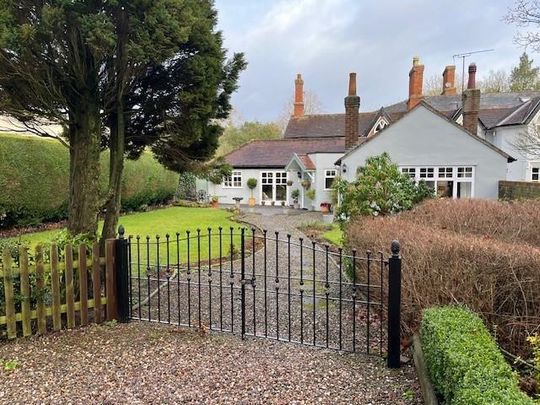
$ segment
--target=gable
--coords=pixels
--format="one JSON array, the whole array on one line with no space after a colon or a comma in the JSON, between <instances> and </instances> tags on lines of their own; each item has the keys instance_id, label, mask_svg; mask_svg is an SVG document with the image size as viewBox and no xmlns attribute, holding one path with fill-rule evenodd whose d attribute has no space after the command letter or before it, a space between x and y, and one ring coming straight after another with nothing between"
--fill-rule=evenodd
<instances>
[{"instance_id":1,"label":"gable","mask_svg":"<svg viewBox=\"0 0 540 405\"><path fill-rule=\"evenodd\" d=\"M421 104L398 121L368 139L364 143L347 153L341 160L348 165L363 165L367 157L387 152L395 163L402 165L430 164L435 165L465 164L473 165L486 159L506 163L509 156L489 143L469 133L455 123L449 121L424 105Z\"/></svg>"}]
</instances>

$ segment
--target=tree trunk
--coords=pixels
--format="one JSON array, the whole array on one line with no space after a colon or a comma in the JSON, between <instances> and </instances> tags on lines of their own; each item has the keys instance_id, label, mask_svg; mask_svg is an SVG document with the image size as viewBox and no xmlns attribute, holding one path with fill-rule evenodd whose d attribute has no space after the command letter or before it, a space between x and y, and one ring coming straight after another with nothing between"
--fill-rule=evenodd
<instances>
[{"instance_id":1,"label":"tree trunk","mask_svg":"<svg viewBox=\"0 0 540 405\"><path fill-rule=\"evenodd\" d=\"M100 119L97 105L91 102L82 103L77 110L72 112L73 123L69 128L70 159L69 199L68 206L68 232L72 235L84 234L93 239L96 234L99 209L99 179L100 167L99 163L100 151Z\"/></svg>"},{"instance_id":2,"label":"tree trunk","mask_svg":"<svg viewBox=\"0 0 540 405\"><path fill-rule=\"evenodd\" d=\"M109 184L107 194L107 198L104 205L105 211L105 217L102 231L101 244L108 238L114 238L116 234L116 229L121 208L121 194L122 178L124 166L125 140L125 126L123 110L123 103L120 102L117 114L110 128L111 133L110 142Z\"/></svg>"}]
</instances>

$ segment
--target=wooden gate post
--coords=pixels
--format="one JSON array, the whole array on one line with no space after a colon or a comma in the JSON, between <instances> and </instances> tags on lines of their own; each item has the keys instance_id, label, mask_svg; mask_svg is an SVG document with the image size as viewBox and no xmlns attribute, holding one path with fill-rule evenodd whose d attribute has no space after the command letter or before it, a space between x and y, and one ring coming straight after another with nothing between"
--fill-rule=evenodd
<instances>
[{"instance_id":1,"label":"wooden gate post","mask_svg":"<svg viewBox=\"0 0 540 405\"><path fill-rule=\"evenodd\" d=\"M392 254L389 260L388 293L388 349L387 366L390 368L400 368L400 323L401 301L401 266L400 245L398 241L394 240L391 245L391 250Z\"/></svg>"}]
</instances>

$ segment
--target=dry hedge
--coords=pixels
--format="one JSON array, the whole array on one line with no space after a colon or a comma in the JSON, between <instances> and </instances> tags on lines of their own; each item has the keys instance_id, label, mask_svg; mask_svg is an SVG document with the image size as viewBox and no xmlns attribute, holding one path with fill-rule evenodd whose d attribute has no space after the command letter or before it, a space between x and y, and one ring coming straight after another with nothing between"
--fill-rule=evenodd
<instances>
[{"instance_id":1,"label":"dry hedge","mask_svg":"<svg viewBox=\"0 0 540 405\"><path fill-rule=\"evenodd\" d=\"M397 238L401 241L403 260L403 308L402 316L404 330L409 333L418 327L422 309L438 305L462 303L481 315L496 334L499 343L514 354L528 355L528 346L525 340L527 334L540 330L540 249L521 243L511 243L501 240L510 238L495 231L496 225L480 219L469 222L476 224L469 228L462 224L453 228L441 229L443 223L452 224L451 213L462 213L465 206L459 203L454 206L445 201L431 202L415 211L400 216L377 218L358 218L349 224L346 234L347 246L358 250L377 249L388 251L389 241ZM443 219L433 219L432 226L422 224L420 218L433 218L425 212L439 211ZM522 224L522 228L514 222L512 229L519 235L518 229L529 229L538 224ZM481 229L487 229L492 235L481 234ZM422 213L412 221L416 211ZM501 216L495 215L493 221L498 221ZM518 205L520 210L527 211L524 207Z\"/></svg>"},{"instance_id":2,"label":"dry hedge","mask_svg":"<svg viewBox=\"0 0 540 405\"><path fill-rule=\"evenodd\" d=\"M526 243L540 248L540 200L515 201L503 202L491 200L485 200L465 199L461 200L441 199L431 199L410 211L400 214L401 218L415 223L427 225L431 227L450 230L462 234L471 234L481 236L486 239L491 238L512 243Z\"/></svg>"}]
</instances>

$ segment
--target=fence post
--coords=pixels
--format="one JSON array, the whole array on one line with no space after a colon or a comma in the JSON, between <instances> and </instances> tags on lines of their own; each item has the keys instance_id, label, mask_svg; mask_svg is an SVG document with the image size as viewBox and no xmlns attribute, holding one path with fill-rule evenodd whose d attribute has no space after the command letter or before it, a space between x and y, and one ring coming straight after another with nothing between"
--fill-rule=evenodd
<instances>
[{"instance_id":1,"label":"fence post","mask_svg":"<svg viewBox=\"0 0 540 405\"><path fill-rule=\"evenodd\" d=\"M399 241L395 240L391 244L391 250L392 254L389 260L388 293L388 343L387 366L390 368L400 368L400 323L401 301L401 265L400 246Z\"/></svg>"},{"instance_id":2,"label":"fence post","mask_svg":"<svg viewBox=\"0 0 540 405\"><path fill-rule=\"evenodd\" d=\"M118 237L115 241L115 263L116 283L116 287L118 322L129 322L129 274L128 270L129 266L128 260L128 240L124 238L125 230L121 224L118 229Z\"/></svg>"},{"instance_id":3,"label":"fence post","mask_svg":"<svg viewBox=\"0 0 540 405\"><path fill-rule=\"evenodd\" d=\"M245 293L246 295L245 286L245 229L243 226L241 229L241 338L244 339L245 337L246 326L245 313Z\"/></svg>"}]
</instances>

